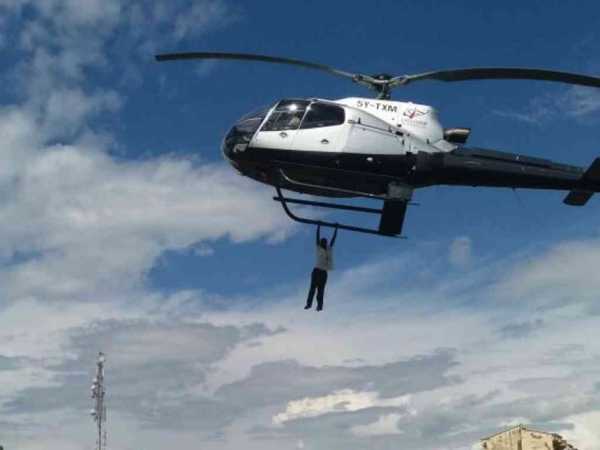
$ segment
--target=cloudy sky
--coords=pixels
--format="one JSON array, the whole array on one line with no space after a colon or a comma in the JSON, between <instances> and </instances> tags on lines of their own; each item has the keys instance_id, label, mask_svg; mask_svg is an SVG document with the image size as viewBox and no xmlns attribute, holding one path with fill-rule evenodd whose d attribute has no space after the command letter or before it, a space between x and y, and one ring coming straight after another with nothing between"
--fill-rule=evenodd
<instances>
[{"instance_id":1,"label":"cloudy sky","mask_svg":"<svg viewBox=\"0 0 600 450\"><path fill-rule=\"evenodd\" d=\"M308 59L355 71L403 73L464 66L525 65L600 75L600 9L596 2L526 2L507 1L483 8L482 2L382 1L352 5L346 2L236 2L232 0L0 0L0 352L0 443L10 450L65 450L93 448L94 436L89 389L98 350L107 354L109 448L117 450L196 449L471 449L482 437L519 422L560 433L584 450L600 450L600 203L593 198L585 209L562 205L563 193L437 187L417 192L420 207L409 210L404 241L340 233L324 313L302 310L313 260L313 230L291 224L270 198L273 192L237 175L222 159L218 145L231 123L248 111L290 96L338 98L366 93L349 82L294 68L234 63L153 63L154 52L180 50L245 51ZM448 86L426 82L397 93L396 97L436 106L445 125L473 127L471 145L521 152L585 166L600 154L600 93L539 82L487 81Z\"/></svg>"}]
</instances>

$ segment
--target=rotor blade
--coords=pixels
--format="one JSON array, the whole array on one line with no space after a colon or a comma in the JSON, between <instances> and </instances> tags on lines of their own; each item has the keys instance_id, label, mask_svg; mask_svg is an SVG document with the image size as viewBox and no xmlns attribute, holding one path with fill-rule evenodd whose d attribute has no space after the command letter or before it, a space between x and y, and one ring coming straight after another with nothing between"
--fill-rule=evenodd
<instances>
[{"instance_id":1,"label":"rotor blade","mask_svg":"<svg viewBox=\"0 0 600 450\"><path fill-rule=\"evenodd\" d=\"M160 62L164 61L197 59L238 60L267 62L271 63L292 65L319 70L354 80L357 75L352 73L340 70L326 65L310 62L293 59L269 56L253 54L237 53L203 52L186 52L182 53L160 54L155 56L156 60Z\"/></svg>"},{"instance_id":2,"label":"rotor blade","mask_svg":"<svg viewBox=\"0 0 600 450\"><path fill-rule=\"evenodd\" d=\"M433 71L420 74L401 76L393 79L398 80L398 84L404 84L415 81L427 79L431 79L449 82L471 80L498 79L518 79L541 80L566 83L571 84L595 87L600 87L600 78L596 77L572 73L530 68L468 68L464 69Z\"/></svg>"}]
</instances>

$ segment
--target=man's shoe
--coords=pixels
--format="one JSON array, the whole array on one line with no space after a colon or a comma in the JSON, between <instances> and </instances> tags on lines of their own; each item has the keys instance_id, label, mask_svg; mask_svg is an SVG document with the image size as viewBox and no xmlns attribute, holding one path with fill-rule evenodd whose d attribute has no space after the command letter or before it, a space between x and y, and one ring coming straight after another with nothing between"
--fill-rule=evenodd
<instances>
[{"instance_id":1,"label":"man's shoe","mask_svg":"<svg viewBox=\"0 0 600 450\"><path fill-rule=\"evenodd\" d=\"M323 309L323 307L318 307L317 306L316 311L322 311Z\"/></svg>"},{"instance_id":2,"label":"man's shoe","mask_svg":"<svg viewBox=\"0 0 600 450\"><path fill-rule=\"evenodd\" d=\"M303 308L306 310L310 309L312 307L309 305L307 305Z\"/></svg>"}]
</instances>

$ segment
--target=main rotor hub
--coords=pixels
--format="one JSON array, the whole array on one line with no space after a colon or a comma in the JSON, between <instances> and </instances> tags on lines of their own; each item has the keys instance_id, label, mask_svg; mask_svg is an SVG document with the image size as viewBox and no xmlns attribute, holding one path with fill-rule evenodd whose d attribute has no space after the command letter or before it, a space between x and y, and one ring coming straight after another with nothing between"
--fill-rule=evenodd
<instances>
[{"instance_id":1,"label":"main rotor hub","mask_svg":"<svg viewBox=\"0 0 600 450\"><path fill-rule=\"evenodd\" d=\"M386 73L382 73L380 74L376 74L372 75L372 77L378 80L385 81L391 80L393 78L392 75Z\"/></svg>"},{"instance_id":2,"label":"main rotor hub","mask_svg":"<svg viewBox=\"0 0 600 450\"><path fill-rule=\"evenodd\" d=\"M405 83L404 77L395 77L386 73L379 73L381 74L365 75L358 74L353 77L353 81L359 84L361 84L378 93L377 97L378 99L389 100L391 97L391 91L394 86Z\"/></svg>"}]
</instances>

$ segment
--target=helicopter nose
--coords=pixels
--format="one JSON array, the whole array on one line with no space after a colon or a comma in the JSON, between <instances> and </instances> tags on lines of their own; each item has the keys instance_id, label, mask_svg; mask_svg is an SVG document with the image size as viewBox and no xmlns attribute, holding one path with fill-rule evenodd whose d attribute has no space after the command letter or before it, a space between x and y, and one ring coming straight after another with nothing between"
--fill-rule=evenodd
<instances>
[{"instance_id":1,"label":"helicopter nose","mask_svg":"<svg viewBox=\"0 0 600 450\"><path fill-rule=\"evenodd\" d=\"M226 136L223 141L222 146L222 152L225 158L232 162L239 158L239 154L245 150L248 144L244 136L237 132L236 128L234 126Z\"/></svg>"},{"instance_id":2,"label":"helicopter nose","mask_svg":"<svg viewBox=\"0 0 600 450\"><path fill-rule=\"evenodd\" d=\"M223 156L227 159L231 161L233 157L233 145L234 145L232 141L227 137L223 140L222 144L221 149Z\"/></svg>"}]
</instances>

